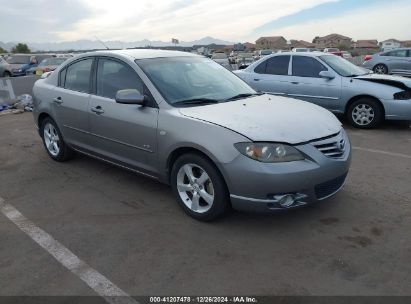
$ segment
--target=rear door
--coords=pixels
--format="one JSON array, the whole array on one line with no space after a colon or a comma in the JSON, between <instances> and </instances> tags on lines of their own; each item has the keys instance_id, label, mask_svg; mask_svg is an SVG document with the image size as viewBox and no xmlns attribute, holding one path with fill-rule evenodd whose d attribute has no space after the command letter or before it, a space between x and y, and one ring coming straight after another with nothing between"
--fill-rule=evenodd
<instances>
[{"instance_id":1,"label":"rear door","mask_svg":"<svg viewBox=\"0 0 411 304\"><path fill-rule=\"evenodd\" d=\"M59 72L59 85L52 92L52 110L54 118L66 141L74 146L85 148L89 145L89 133L88 114L91 84L92 71L94 59L91 57L78 59Z\"/></svg>"},{"instance_id":2,"label":"rear door","mask_svg":"<svg viewBox=\"0 0 411 304\"><path fill-rule=\"evenodd\" d=\"M291 77L289 74L290 60L291 55L281 55L268 58L261 63L255 68L249 81L252 87L258 91L265 92L277 95L285 95L289 92Z\"/></svg>"},{"instance_id":3,"label":"rear door","mask_svg":"<svg viewBox=\"0 0 411 304\"><path fill-rule=\"evenodd\" d=\"M103 156L103 157L136 169L143 173L152 175L156 175L157 138L156 137L157 123L159 111L156 103L135 70L130 67L127 63L110 57L100 57L96 65L96 74L95 88L90 100L89 112L91 137L92 137L93 152ZM145 106L126 104L120 104L116 103L115 98L116 92L123 89L135 89L147 96L148 100Z\"/></svg>"},{"instance_id":4,"label":"rear door","mask_svg":"<svg viewBox=\"0 0 411 304\"><path fill-rule=\"evenodd\" d=\"M321 78L319 75L321 71L328 71L327 67L314 57L299 55L292 55L292 74L291 87L288 96L314 103L323 107L330 109L337 108L341 95L341 78L333 70L329 71L336 75L334 79Z\"/></svg>"},{"instance_id":5,"label":"rear door","mask_svg":"<svg viewBox=\"0 0 411 304\"><path fill-rule=\"evenodd\" d=\"M390 72L396 74L401 74L409 72L411 69L411 64L408 50L401 49L399 50L393 50L384 54L381 55L381 58L383 58L383 63L388 67Z\"/></svg>"}]
</instances>

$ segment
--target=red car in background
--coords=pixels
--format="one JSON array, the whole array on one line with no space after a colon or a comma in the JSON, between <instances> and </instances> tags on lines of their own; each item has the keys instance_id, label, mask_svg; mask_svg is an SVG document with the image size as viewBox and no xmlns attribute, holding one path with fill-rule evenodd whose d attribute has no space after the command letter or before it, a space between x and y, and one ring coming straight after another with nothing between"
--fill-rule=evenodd
<instances>
[{"instance_id":1,"label":"red car in background","mask_svg":"<svg viewBox=\"0 0 411 304\"><path fill-rule=\"evenodd\" d=\"M344 57L343 54L344 53L337 48L326 48L325 50L324 48L324 53L329 53L342 57Z\"/></svg>"}]
</instances>

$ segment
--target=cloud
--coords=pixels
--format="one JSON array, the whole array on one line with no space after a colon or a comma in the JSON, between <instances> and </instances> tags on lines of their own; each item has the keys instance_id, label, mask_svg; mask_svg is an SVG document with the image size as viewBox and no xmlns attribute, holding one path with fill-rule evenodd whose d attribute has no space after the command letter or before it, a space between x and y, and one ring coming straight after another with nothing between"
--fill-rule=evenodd
<instances>
[{"instance_id":1,"label":"cloud","mask_svg":"<svg viewBox=\"0 0 411 304\"><path fill-rule=\"evenodd\" d=\"M72 25L83 19L91 17L92 11L79 0L38 0L34 1L30 0L20 0L16 1L4 0L0 0L1 13L0 22L0 39L6 41L47 41L58 38L53 31L63 31L71 29Z\"/></svg>"},{"instance_id":2,"label":"cloud","mask_svg":"<svg viewBox=\"0 0 411 304\"><path fill-rule=\"evenodd\" d=\"M411 22L409 16L411 9L411 2L405 1L393 1L371 7L356 9L343 13L338 16L326 17L276 29L269 32L270 35L283 35L290 38L311 40L315 36L324 36L331 33L339 33L351 37L355 40L360 39L375 39L382 40L392 38L396 38L402 40L407 40L411 39L410 33L408 30L411 26Z\"/></svg>"},{"instance_id":3,"label":"cloud","mask_svg":"<svg viewBox=\"0 0 411 304\"><path fill-rule=\"evenodd\" d=\"M256 3L248 1L228 0L203 0L199 1L187 0L177 0L173 1L161 0L154 1L150 0L117 0L114 6L112 0L103 0L94 2L83 0L95 12L94 17L77 22L71 30L59 31L58 35L61 40L69 40L87 38L97 36L101 39L108 40L120 40L133 41L147 38L153 40L163 40L167 41L174 37L184 40L192 40L207 36L215 36L222 39L234 41L240 41L249 37L252 29L270 21L317 5L336 0L310 0L300 1L278 0L261 0Z\"/></svg>"}]
</instances>

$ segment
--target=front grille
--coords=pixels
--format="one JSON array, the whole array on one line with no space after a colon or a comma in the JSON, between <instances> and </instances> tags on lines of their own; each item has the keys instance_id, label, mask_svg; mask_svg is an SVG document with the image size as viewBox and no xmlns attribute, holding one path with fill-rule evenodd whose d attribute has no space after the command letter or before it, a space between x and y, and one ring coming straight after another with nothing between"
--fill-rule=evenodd
<instances>
[{"instance_id":1,"label":"front grille","mask_svg":"<svg viewBox=\"0 0 411 304\"><path fill-rule=\"evenodd\" d=\"M342 133L341 132L336 135L332 137L317 141L313 142L312 144L321 152L326 156L332 158L340 158L344 155L346 144L346 142L344 138Z\"/></svg>"},{"instance_id":2,"label":"front grille","mask_svg":"<svg viewBox=\"0 0 411 304\"><path fill-rule=\"evenodd\" d=\"M321 184L315 186L315 192L317 199L323 199L333 194L339 190L343 185L347 176L347 174L343 174L345 175L338 177L334 179Z\"/></svg>"}]
</instances>

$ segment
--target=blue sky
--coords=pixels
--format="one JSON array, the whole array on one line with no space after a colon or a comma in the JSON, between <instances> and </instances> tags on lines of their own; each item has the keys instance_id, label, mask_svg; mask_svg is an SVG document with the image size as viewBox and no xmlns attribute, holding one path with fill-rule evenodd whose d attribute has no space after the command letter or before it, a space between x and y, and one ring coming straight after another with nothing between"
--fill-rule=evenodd
<instances>
[{"instance_id":1,"label":"blue sky","mask_svg":"<svg viewBox=\"0 0 411 304\"><path fill-rule=\"evenodd\" d=\"M322 19L323 17L329 18L346 14L361 8L367 8L372 10L372 7L376 5L380 5L387 2L387 0L338 0L340 1L331 2L318 5L311 8L302 10L296 13L278 18L259 27L254 30L255 35L274 29L278 29L297 24L302 24L309 21ZM391 2L401 2L391 0Z\"/></svg>"}]
</instances>

